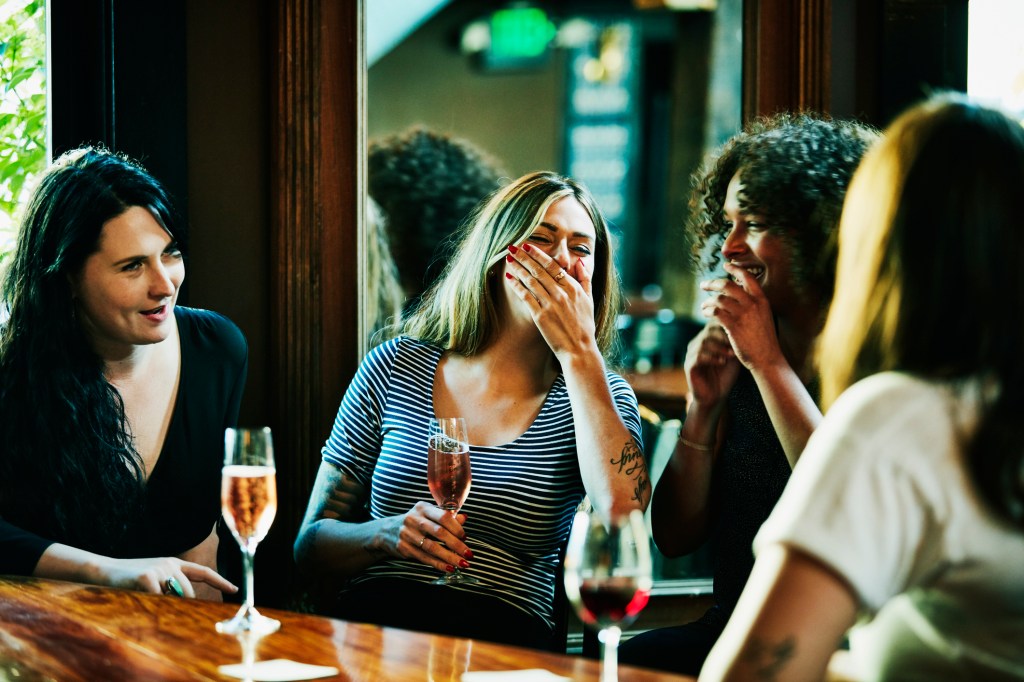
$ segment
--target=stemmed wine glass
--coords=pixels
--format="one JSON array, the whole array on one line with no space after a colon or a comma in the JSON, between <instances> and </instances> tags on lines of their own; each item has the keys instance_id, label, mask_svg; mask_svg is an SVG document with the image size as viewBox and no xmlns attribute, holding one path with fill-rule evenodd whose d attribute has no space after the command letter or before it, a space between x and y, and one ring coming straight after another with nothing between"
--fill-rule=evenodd
<instances>
[{"instance_id":1,"label":"stemmed wine glass","mask_svg":"<svg viewBox=\"0 0 1024 682\"><path fill-rule=\"evenodd\" d=\"M470 457L465 419L461 418L431 418L428 425L428 486L433 497L438 506L454 516L458 514L469 492L471 484L471 474ZM475 577L464 574L456 566L454 572L449 573L431 582L440 585L467 584L475 584L479 582Z\"/></svg>"},{"instance_id":2,"label":"stemmed wine glass","mask_svg":"<svg viewBox=\"0 0 1024 682\"><path fill-rule=\"evenodd\" d=\"M642 513L636 509L627 514L608 521L597 512L578 511L575 516L566 552L564 571L566 594L582 621L589 626L599 628L599 637L603 650L601 682L617 682L617 650L622 627L632 622L648 601L652 584L652 567L649 542Z\"/></svg>"},{"instance_id":3,"label":"stemmed wine glass","mask_svg":"<svg viewBox=\"0 0 1024 682\"><path fill-rule=\"evenodd\" d=\"M216 623L217 631L224 634L254 633L260 635L271 634L280 628L280 622L259 614L254 605L253 559L257 545L266 535L275 517L277 508L276 473L270 428L263 427L255 429L229 428L225 430L225 459L222 474L222 491L221 498L223 515L242 551L245 587L243 605L232 619Z\"/></svg>"}]
</instances>

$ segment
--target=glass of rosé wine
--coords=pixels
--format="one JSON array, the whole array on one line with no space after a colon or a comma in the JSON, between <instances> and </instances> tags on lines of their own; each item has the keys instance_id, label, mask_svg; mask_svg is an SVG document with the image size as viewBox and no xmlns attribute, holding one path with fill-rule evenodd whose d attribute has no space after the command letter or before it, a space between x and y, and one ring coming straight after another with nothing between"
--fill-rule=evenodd
<instances>
[{"instance_id":1,"label":"glass of ros\u00e9 wine","mask_svg":"<svg viewBox=\"0 0 1024 682\"><path fill-rule=\"evenodd\" d=\"M598 637L603 649L601 682L617 682L617 650L622 627L632 623L648 601L652 584L652 566L649 541L642 513L636 509L628 514L608 520L596 511L579 511L575 516L567 547L564 566L564 581L567 596L584 624L599 629Z\"/></svg>"},{"instance_id":2,"label":"glass of ros\u00e9 wine","mask_svg":"<svg viewBox=\"0 0 1024 682\"><path fill-rule=\"evenodd\" d=\"M279 630L280 622L259 614L254 605L253 559L257 544L265 538L275 517L277 509L276 474L270 428L263 427L254 429L232 428L225 429L225 456L222 478L221 502L223 515L241 549L243 561L244 590L244 603L234 617L216 624L217 631L223 634L238 635L244 633L266 635Z\"/></svg>"},{"instance_id":3,"label":"glass of ros\u00e9 wine","mask_svg":"<svg viewBox=\"0 0 1024 682\"><path fill-rule=\"evenodd\" d=\"M428 426L428 485L435 502L440 508L453 515L458 514L468 495L472 481L469 449L466 425L463 417L430 419ZM439 585L474 584L480 582L474 577L463 573L456 567L454 571L431 582Z\"/></svg>"}]
</instances>

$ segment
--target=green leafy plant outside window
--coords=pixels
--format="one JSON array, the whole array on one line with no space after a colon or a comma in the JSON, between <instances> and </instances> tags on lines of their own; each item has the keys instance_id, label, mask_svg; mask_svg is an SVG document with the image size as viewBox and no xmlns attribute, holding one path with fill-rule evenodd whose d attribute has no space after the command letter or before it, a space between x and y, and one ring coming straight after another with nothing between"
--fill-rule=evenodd
<instances>
[{"instance_id":1,"label":"green leafy plant outside window","mask_svg":"<svg viewBox=\"0 0 1024 682\"><path fill-rule=\"evenodd\" d=\"M45 38L45 0L4 0L0 5L0 130L0 263L13 248L20 213L35 178L47 164Z\"/></svg>"}]
</instances>

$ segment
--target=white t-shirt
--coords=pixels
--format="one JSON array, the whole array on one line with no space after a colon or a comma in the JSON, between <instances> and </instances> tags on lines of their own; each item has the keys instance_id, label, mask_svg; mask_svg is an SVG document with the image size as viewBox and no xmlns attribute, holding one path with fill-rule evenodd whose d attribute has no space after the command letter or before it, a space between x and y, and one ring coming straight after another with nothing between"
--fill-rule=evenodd
<instances>
[{"instance_id":1,"label":"white t-shirt","mask_svg":"<svg viewBox=\"0 0 1024 682\"><path fill-rule=\"evenodd\" d=\"M962 390L892 372L875 375L855 384L837 400L809 442L780 501L755 540L755 551L773 543L785 543L819 559L849 581L869 619L850 632L850 653L862 679L937 680L1024 680L1024 534L995 519L977 495L962 460L961 446L976 420L977 385Z\"/></svg>"}]
</instances>

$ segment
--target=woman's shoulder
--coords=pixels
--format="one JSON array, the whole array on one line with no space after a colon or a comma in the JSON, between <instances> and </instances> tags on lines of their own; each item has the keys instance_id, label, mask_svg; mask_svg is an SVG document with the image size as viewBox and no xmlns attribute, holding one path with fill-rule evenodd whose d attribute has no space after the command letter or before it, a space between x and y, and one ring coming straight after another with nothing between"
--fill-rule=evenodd
<instances>
[{"instance_id":1,"label":"woman's shoulder","mask_svg":"<svg viewBox=\"0 0 1024 682\"><path fill-rule=\"evenodd\" d=\"M238 326L224 315L212 311L176 305L175 314L179 329L179 335L183 343L187 343L207 351L221 349L233 356L245 356L247 352L247 343L244 335Z\"/></svg>"},{"instance_id":2,"label":"woman's shoulder","mask_svg":"<svg viewBox=\"0 0 1024 682\"><path fill-rule=\"evenodd\" d=\"M436 363L436 358L443 350L431 344L404 335L387 340L372 348L367 354L365 362L371 365L376 366L383 364L392 366L397 363L418 365L421 361L428 362L433 359Z\"/></svg>"},{"instance_id":3,"label":"woman's shoulder","mask_svg":"<svg viewBox=\"0 0 1024 682\"><path fill-rule=\"evenodd\" d=\"M606 369L605 372L606 379L608 383L613 389L627 389L632 390L630 385L622 375L611 369Z\"/></svg>"},{"instance_id":4,"label":"woman's shoulder","mask_svg":"<svg viewBox=\"0 0 1024 682\"><path fill-rule=\"evenodd\" d=\"M903 467L912 466L908 452L920 453L925 461L949 460L949 451L956 448L961 435L970 429L976 414L972 396L976 394L977 384L969 381L959 386L948 382L931 380L902 372L890 371L876 374L859 381L844 392L828 411L814 438L823 441L841 441L849 445L857 444L862 460L876 463L889 459Z\"/></svg>"},{"instance_id":5,"label":"woman's shoulder","mask_svg":"<svg viewBox=\"0 0 1024 682\"><path fill-rule=\"evenodd\" d=\"M933 415L936 408L949 402L953 394L951 384L931 380L898 371L888 371L874 374L859 381L847 389L837 400L829 412L850 418L868 418L891 419L896 416Z\"/></svg>"}]
</instances>

